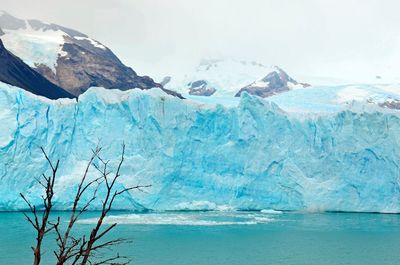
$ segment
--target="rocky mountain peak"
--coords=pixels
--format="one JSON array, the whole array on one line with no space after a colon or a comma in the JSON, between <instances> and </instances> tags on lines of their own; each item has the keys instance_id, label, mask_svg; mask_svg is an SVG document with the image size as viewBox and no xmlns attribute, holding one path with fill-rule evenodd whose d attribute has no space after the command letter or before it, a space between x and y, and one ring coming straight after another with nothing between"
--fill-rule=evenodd
<instances>
[{"instance_id":1,"label":"rocky mountain peak","mask_svg":"<svg viewBox=\"0 0 400 265\"><path fill-rule=\"evenodd\" d=\"M8 49L41 75L54 84L63 88L72 94L77 96L86 91L89 87L98 86L110 89L117 89L124 90L137 88L142 89L149 89L155 87L161 88L168 94L179 95L165 89L151 78L147 76L140 76L131 68L123 64L115 54L108 48L98 41L89 37L81 32L58 25L43 22L35 19L23 20L12 16L3 11L0 15L0 27L4 32L2 39Z\"/></svg>"},{"instance_id":2,"label":"rocky mountain peak","mask_svg":"<svg viewBox=\"0 0 400 265\"><path fill-rule=\"evenodd\" d=\"M37 95L44 96L51 99L66 98L73 98L73 96L62 88L57 86L50 82L30 67L17 57L8 51L0 38L0 81L8 84L22 88L32 93Z\"/></svg>"},{"instance_id":3,"label":"rocky mountain peak","mask_svg":"<svg viewBox=\"0 0 400 265\"><path fill-rule=\"evenodd\" d=\"M310 86L310 85L298 82L292 78L282 69L277 66L274 66L273 71L269 73L264 77L246 86L239 90L239 92L234 96L240 96L244 92L262 97L267 97L283 92L288 91L293 88L297 86L304 87Z\"/></svg>"}]
</instances>

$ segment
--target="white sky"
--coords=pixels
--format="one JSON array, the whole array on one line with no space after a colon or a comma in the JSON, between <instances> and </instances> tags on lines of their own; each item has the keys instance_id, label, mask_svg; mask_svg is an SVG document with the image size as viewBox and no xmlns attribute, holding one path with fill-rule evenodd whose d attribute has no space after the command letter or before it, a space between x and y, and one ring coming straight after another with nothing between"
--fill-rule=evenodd
<instances>
[{"instance_id":1,"label":"white sky","mask_svg":"<svg viewBox=\"0 0 400 265\"><path fill-rule=\"evenodd\" d=\"M89 35L111 48L124 62L139 73L157 77L186 71L189 67L202 58L221 57L255 60L268 65L279 65L294 77L321 76L349 79L360 82L372 79L379 75L388 80L395 78L400 82L400 1L392 0L206 0L28 0L0 0L0 8L20 18L35 18L73 28Z\"/></svg>"}]
</instances>

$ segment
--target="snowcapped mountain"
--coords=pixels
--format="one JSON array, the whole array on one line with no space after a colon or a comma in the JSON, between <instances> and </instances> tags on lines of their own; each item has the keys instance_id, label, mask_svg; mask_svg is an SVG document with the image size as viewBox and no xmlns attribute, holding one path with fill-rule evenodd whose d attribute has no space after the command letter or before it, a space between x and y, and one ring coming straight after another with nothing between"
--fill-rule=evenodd
<instances>
[{"instance_id":1,"label":"snowcapped mountain","mask_svg":"<svg viewBox=\"0 0 400 265\"><path fill-rule=\"evenodd\" d=\"M363 84L351 83L324 85L310 85L306 83L301 83L292 78L283 70L277 66L269 67L259 63L229 59L223 60L204 60L192 71L182 77L166 77L161 82L164 86L181 93L191 100L208 104L219 104L231 107L237 106L240 100L236 98L244 92L261 97L277 104L287 112L301 112L323 113L343 110L352 105L375 105L382 108L395 109L400 109L400 84Z\"/></svg>"},{"instance_id":2,"label":"snowcapped mountain","mask_svg":"<svg viewBox=\"0 0 400 265\"><path fill-rule=\"evenodd\" d=\"M140 77L130 68L124 65L107 47L83 34L67 28L34 20L21 20L3 12L0 16L0 125L0 210L19 210L26 206L17 193L24 192L37 206L42 202L39 185L32 176L46 171L46 163L38 149L43 146L54 159L62 158L56 190L55 207L61 210L69 209L71 197L93 148L99 143L105 147L105 155L109 160L119 159L121 142L126 144L126 163L118 186L125 187L139 184L153 184L146 193L129 193L115 204L117 209L192 210L228 209L241 210L277 209L281 210L386 212L400 213L399 167L397 162L400 156L400 85L368 84L357 84L313 86L298 82L278 67L268 67L259 63L234 60L207 60L183 77L167 77L159 84L148 77ZM93 88L86 91L90 86L125 89L137 87L144 89L158 87L171 94L177 96L173 89L188 95L188 99L182 100L164 93L158 89L124 91ZM52 98L72 97L58 86L67 88L74 95L80 95L78 100L45 100L28 92Z\"/></svg>"},{"instance_id":3,"label":"snowcapped mountain","mask_svg":"<svg viewBox=\"0 0 400 265\"><path fill-rule=\"evenodd\" d=\"M122 90L132 88L149 89L153 87L161 87L161 85L153 81L150 77L144 76L138 76L134 70L124 65L111 50L99 42L78 31L54 24L45 23L38 20L29 19L25 20L14 17L3 11L0 14L0 37L6 48L53 83L65 89L72 94L76 96L82 93L92 86L99 86L107 88L117 88ZM165 92L173 94L170 90Z\"/></svg>"},{"instance_id":4,"label":"snowcapped mountain","mask_svg":"<svg viewBox=\"0 0 400 265\"><path fill-rule=\"evenodd\" d=\"M266 76L242 88L235 96L239 96L244 91L250 94L255 95L262 97L267 97L284 92L288 91L295 88L301 88L308 87L311 85L303 83L299 83L288 75L288 74L279 67L275 66L273 71Z\"/></svg>"},{"instance_id":5,"label":"snowcapped mountain","mask_svg":"<svg viewBox=\"0 0 400 265\"><path fill-rule=\"evenodd\" d=\"M71 98L74 96L63 89L50 82L45 78L30 67L17 57L8 51L4 46L0 38L0 81L8 84L22 88L28 91L37 95L44 96L51 99L66 98Z\"/></svg>"},{"instance_id":6,"label":"snowcapped mountain","mask_svg":"<svg viewBox=\"0 0 400 265\"><path fill-rule=\"evenodd\" d=\"M262 96L268 96L289 90L293 88L306 86L306 84L299 83L290 77L281 69L275 66L269 67L257 62L242 61L233 59L220 59L216 60L204 60L191 72L182 77L174 77L166 85L169 89L176 90L183 94L188 95L224 97L232 97L240 95L241 91L246 91L250 94Z\"/></svg>"}]
</instances>

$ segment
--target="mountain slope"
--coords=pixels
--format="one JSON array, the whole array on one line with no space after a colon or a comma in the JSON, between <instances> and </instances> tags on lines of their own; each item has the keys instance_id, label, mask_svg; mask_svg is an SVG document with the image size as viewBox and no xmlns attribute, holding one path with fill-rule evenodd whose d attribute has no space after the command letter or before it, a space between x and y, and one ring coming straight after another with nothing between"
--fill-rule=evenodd
<instances>
[{"instance_id":1,"label":"mountain slope","mask_svg":"<svg viewBox=\"0 0 400 265\"><path fill-rule=\"evenodd\" d=\"M240 91L234 96L240 96L244 92L262 97L267 97L284 92L288 91L296 87L306 87L311 85L299 83L288 75L287 73L280 68L275 66L275 69L263 78L256 81L240 89Z\"/></svg>"},{"instance_id":2,"label":"mountain slope","mask_svg":"<svg viewBox=\"0 0 400 265\"><path fill-rule=\"evenodd\" d=\"M0 39L0 81L15 86L22 88L28 91L37 95L44 96L51 99L66 98L73 98L73 95L61 88L48 81L48 80L32 69L20 59L8 51L4 46Z\"/></svg>"},{"instance_id":3,"label":"mountain slope","mask_svg":"<svg viewBox=\"0 0 400 265\"><path fill-rule=\"evenodd\" d=\"M38 20L24 20L16 18L3 11L0 14L0 27L4 33L1 38L10 51L53 83L65 89L75 96L77 96L93 86L99 86L111 89L115 88L123 90L135 88L147 89L158 87L163 89L161 85L155 82L149 76L139 76L132 68L125 66L111 50L99 42L78 31L54 24L45 23ZM163 91L178 96L180 96L168 90Z\"/></svg>"},{"instance_id":4,"label":"mountain slope","mask_svg":"<svg viewBox=\"0 0 400 265\"><path fill-rule=\"evenodd\" d=\"M188 73L183 77L173 77L165 86L171 89L176 90L183 94L201 96L224 97L232 97L240 95L241 90L246 90L248 93L258 95L267 94L269 93L259 93L263 90L275 90L276 93L284 92L296 86L302 87L304 86L290 77L281 69L275 66L270 67L254 61L243 61L232 59L213 59L211 60L204 60L192 71ZM263 79L269 79L261 85L269 85L266 83L271 83L271 87L262 87L255 89L251 85L259 85Z\"/></svg>"}]
</instances>

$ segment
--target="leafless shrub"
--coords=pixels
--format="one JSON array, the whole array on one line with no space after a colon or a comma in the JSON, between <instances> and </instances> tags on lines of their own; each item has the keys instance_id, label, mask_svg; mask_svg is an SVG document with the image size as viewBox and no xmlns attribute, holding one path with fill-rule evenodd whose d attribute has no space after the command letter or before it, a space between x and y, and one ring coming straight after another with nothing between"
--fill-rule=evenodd
<instances>
[{"instance_id":1,"label":"leafless shrub","mask_svg":"<svg viewBox=\"0 0 400 265\"><path fill-rule=\"evenodd\" d=\"M110 168L110 161L103 159L100 155L102 148L98 147L92 151L92 155L85 169L85 171L78 185L67 227L63 230L60 226L61 219L58 215L55 222L49 221L49 217L52 211L53 204L54 186L60 161L58 160L54 166L43 148L41 149L46 159L52 170L52 175L47 177L43 174L41 178L36 180L45 190L45 195L42 197L44 206L43 211L38 211L36 206L32 205L23 194L20 194L24 201L26 202L33 217L31 217L24 212L25 217L37 232L36 242L36 246L32 247L34 254L34 265L40 264L41 258L41 248L43 239L48 232L55 231L57 244L57 249L53 251L57 260L57 265L68 264L94 265L107 264L126 264L130 263L130 258L117 254L111 257L101 258L97 255L100 251L128 241L123 238L119 238L108 240L104 240L105 236L117 226L117 222L105 227L104 220L111 210L116 198L126 192L133 190L141 190L152 185L139 185L118 190L115 185L120 177L120 172L124 161L125 151L125 145L123 145L121 157L114 173ZM76 223L83 213L87 211L92 203L97 200L101 201L101 208L95 225L91 230L89 236L81 235L77 237L72 235L72 231ZM99 173L99 177L89 180L88 176L90 168L94 167ZM101 186L105 187L105 191L104 196L99 197L98 191ZM89 199L82 201L83 195L91 191L93 191Z\"/></svg>"}]
</instances>

